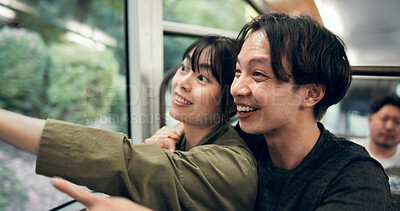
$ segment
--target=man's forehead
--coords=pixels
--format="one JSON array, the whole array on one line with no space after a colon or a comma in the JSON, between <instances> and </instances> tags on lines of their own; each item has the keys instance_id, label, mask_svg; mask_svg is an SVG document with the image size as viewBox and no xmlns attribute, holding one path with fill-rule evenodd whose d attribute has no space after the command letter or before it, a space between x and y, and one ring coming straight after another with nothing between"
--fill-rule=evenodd
<instances>
[{"instance_id":1,"label":"man's forehead","mask_svg":"<svg viewBox=\"0 0 400 211\"><path fill-rule=\"evenodd\" d=\"M259 32L258 31L253 33L250 37L248 37L244 43L238 56L238 62L240 63L241 60L247 60L248 62L263 63L269 63L270 59L270 46L267 37L263 34L265 33Z\"/></svg>"},{"instance_id":2,"label":"man's forehead","mask_svg":"<svg viewBox=\"0 0 400 211\"><path fill-rule=\"evenodd\" d=\"M240 52L241 53L244 51L248 52L250 51L256 54L264 55L266 54L270 54L270 45L268 40L266 36L263 32L259 31L255 31L257 32L252 33L244 42Z\"/></svg>"}]
</instances>

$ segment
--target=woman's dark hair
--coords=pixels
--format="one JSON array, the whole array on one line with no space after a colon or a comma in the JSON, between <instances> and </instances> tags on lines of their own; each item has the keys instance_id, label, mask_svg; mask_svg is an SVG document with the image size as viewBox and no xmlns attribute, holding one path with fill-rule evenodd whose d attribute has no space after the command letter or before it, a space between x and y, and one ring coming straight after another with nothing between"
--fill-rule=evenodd
<instances>
[{"instance_id":1,"label":"woman's dark hair","mask_svg":"<svg viewBox=\"0 0 400 211\"><path fill-rule=\"evenodd\" d=\"M282 13L270 13L272 14L262 15L257 17L243 27L238 37L238 50L236 56L240 51L241 47L246 39L255 31L262 31L266 36L270 44L271 64L275 76L281 81L288 82L292 76L296 87L306 84L320 84L326 86L325 96L314 106L314 116L316 120L320 120L325 113L328 107L339 102L345 95L351 83L351 70L348 59L345 52L345 45L341 39L316 21L307 16L301 17L291 17ZM288 61L288 70L284 70L283 61Z\"/></svg>"},{"instance_id":2,"label":"woman's dark hair","mask_svg":"<svg viewBox=\"0 0 400 211\"><path fill-rule=\"evenodd\" d=\"M392 105L397 107L400 108L400 98L396 96L388 95L386 96L384 96L376 98L373 100L370 106L370 114L373 114L377 112L383 107L386 105Z\"/></svg>"},{"instance_id":3,"label":"woman's dark hair","mask_svg":"<svg viewBox=\"0 0 400 211\"><path fill-rule=\"evenodd\" d=\"M227 122L234 113L229 113L229 108L233 107L233 98L230 93L230 87L234 77L235 55L236 50L235 49L236 45L234 39L229 38L216 35L208 35L198 39L187 48L183 56L182 60L189 58L191 59L191 66L193 71L200 71L199 63L199 59L202 54L209 59L211 67L211 72L221 86L221 114L223 114L222 122ZM193 51L192 55L189 57L189 55Z\"/></svg>"}]
</instances>

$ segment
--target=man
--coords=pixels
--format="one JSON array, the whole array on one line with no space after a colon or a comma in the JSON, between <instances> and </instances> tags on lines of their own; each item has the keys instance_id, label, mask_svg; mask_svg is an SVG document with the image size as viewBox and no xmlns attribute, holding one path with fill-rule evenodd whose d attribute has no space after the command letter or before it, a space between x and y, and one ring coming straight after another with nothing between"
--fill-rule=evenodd
<instances>
[{"instance_id":1,"label":"man","mask_svg":"<svg viewBox=\"0 0 400 211\"><path fill-rule=\"evenodd\" d=\"M376 99L371 103L370 108L370 114L368 118L370 127L370 139L366 140L356 140L354 141L364 146L372 157L379 161L385 169L390 168L396 167L400 167L400 151L396 149L398 149L398 144L400 141L400 98L393 96L384 96Z\"/></svg>"},{"instance_id":2,"label":"man","mask_svg":"<svg viewBox=\"0 0 400 211\"><path fill-rule=\"evenodd\" d=\"M400 100L398 97L389 95L377 98L370 104L370 114L368 118L370 127L370 139L365 139L353 140L357 143L365 147L371 156L380 162L388 175L389 175L389 182L392 190L400 190L400 176L399 172L400 162L400 150L398 150L398 144L400 141Z\"/></svg>"},{"instance_id":3,"label":"man","mask_svg":"<svg viewBox=\"0 0 400 211\"><path fill-rule=\"evenodd\" d=\"M237 59L235 78L231 88L231 93L237 106L240 128L246 133L263 135L266 141L247 140L252 147L258 163L258 210L387 210L391 209L390 191L385 173L379 163L370 157L363 147L329 133L319 121L329 106L339 102L346 93L351 81L351 72L344 45L340 39L314 20L306 17L290 17L284 14L270 14L257 17L243 27L238 37L240 49Z\"/></svg>"}]
</instances>

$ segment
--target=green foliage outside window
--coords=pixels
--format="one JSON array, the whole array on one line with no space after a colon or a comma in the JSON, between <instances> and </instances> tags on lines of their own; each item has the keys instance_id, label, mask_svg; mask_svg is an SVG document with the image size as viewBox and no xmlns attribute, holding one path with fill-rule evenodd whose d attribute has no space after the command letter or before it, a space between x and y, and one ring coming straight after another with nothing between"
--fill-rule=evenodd
<instances>
[{"instance_id":1,"label":"green foliage outside window","mask_svg":"<svg viewBox=\"0 0 400 211\"><path fill-rule=\"evenodd\" d=\"M46 73L49 69L49 56L45 45L39 34L22 29L16 29L7 27L3 27L0 31L0 107L10 109L24 113L28 113L37 116L43 105L45 85L44 86L44 81Z\"/></svg>"},{"instance_id":2,"label":"green foliage outside window","mask_svg":"<svg viewBox=\"0 0 400 211\"><path fill-rule=\"evenodd\" d=\"M247 20L248 15L255 16L256 12L250 8L246 2L242 0L184 0L186 1L178 0L163 0L163 12L164 20L177 22L210 27L229 30L238 31L244 24Z\"/></svg>"},{"instance_id":3,"label":"green foliage outside window","mask_svg":"<svg viewBox=\"0 0 400 211\"><path fill-rule=\"evenodd\" d=\"M74 122L91 124L103 114L108 112L117 92L116 81L116 76L118 72L118 64L111 52L107 50L101 51L95 51L82 46L71 44L53 44L48 49L38 34L24 29L16 29L5 27L0 30L0 70L0 107L20 112L31 116L50 117Z\"/></svg>"},{"instance_id":4,"label":"green foliage outside window","mask_svg":"<svg viewBox=\"0 0 400 211\"><path fill-rule=\"evenodd\" d=\"M69 44L58 44L48 47L52 58L52 65L48 75L47 98L48 102L45 106L47 114L54 118L70 121L76 121L80 123L88 123L96 119L108 111L116 91L116 87L115 78L118 72L118 64L114 58L112 52L106 50L102 51L96 51L79 45Z\"/></svg>"}]
</instances>

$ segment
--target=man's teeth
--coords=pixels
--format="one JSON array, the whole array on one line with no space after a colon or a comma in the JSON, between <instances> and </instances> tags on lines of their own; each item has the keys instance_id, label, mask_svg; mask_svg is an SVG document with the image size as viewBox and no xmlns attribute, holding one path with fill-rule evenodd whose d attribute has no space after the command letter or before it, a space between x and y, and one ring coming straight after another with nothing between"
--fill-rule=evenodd
<instances>
[{"instance_id":1,"label":"man's teeth","mask_svg":"<svg viewBox=\"0 0 400 211\"><path fill-rule=\"evenodd\" d=\"M237 108L238 111L242 112L246 112L253 111L257 110L257 108L248 106L242 106L238 105Z\"/></svg>"},{"instance_id":2,"label":"man's teeth","mask_svg":"<svg viewBox=\"0 0 400 211\"><path fill-rule=\"evenodd\" d=\"M177 101L184 104L191 105L192 103L184 99L179 96L175 95L175 97L174 97L176 101Z\"/></svg>"}]
</instances>

